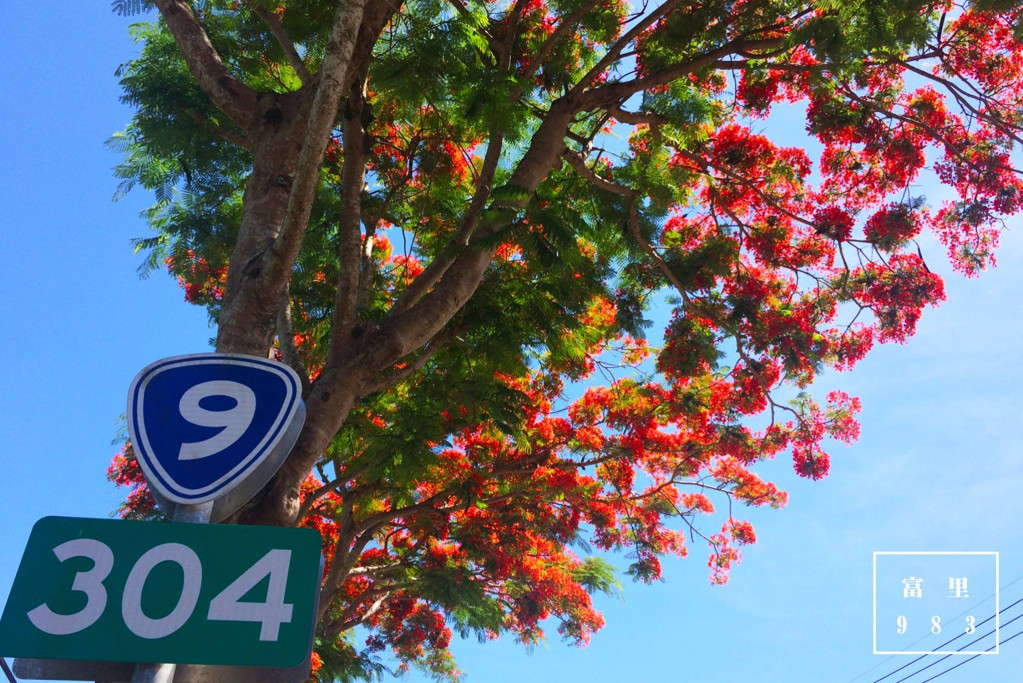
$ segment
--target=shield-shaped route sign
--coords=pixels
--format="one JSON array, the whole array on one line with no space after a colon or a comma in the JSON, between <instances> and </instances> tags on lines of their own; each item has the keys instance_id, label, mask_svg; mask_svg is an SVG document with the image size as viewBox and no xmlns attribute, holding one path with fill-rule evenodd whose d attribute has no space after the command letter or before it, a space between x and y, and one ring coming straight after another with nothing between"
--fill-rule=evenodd
<instances>
[{"instance_id":1,"label":"shield-shaped route sign","mask_svg":"<svg viewBox=\"0 0 1023 683\"><path fill-rule=\"evenodd\" d=\"M165 358L148 366L137 375L130 386L127 409L129 431L136 457L157 500L169 512L177 503L196 504L216 499L212 521L223 519L254 495L276 472L294 445L304 420L300 381L294 370L285 364L254 356L210 353Z\"/></svg>"}]
</instances>

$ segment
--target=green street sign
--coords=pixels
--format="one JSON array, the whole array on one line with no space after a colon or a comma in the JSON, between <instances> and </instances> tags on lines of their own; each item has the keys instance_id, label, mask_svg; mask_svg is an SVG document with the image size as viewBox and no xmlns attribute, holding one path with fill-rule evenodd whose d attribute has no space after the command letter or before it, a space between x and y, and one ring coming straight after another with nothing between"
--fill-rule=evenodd
<instances>
[{"instance_id":1,"label":"green street sign","mask_svg":"<svg viewBox=\"0 0 1023 683\"><path fill-rule=\"evenodd\" d=\"M35 524L0 622L0 655L36 658L290 667L302 664L310 650L321 571L321 537L315 530L273 527L185 524L48 517Z\"/></svg>"}]
</instances>

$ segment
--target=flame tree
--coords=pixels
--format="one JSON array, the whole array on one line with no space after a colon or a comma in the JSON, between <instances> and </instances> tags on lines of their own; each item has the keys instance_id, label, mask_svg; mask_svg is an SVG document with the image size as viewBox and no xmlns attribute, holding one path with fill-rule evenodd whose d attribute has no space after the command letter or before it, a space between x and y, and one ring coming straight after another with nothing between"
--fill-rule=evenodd
<instances>
[{"instance_id":1,"label":"flame tree","mask_svg":"<svg viewBox=\"0 0 1023 683\"><path fill-rule=\"evenodd\" d=\"M319 680L369 678L393 660L454 681L459 675L447 647L453 630L486 638L510 632L528 645L552 627L579 644L603 623L589 596L618 588L609 563L585 549L623 552L639 581L661 578L660 558L707 542L712 582L722 582L755 531L737 515L741 505L781 507L787 495L752 471L764 460L787 451L798 474L817 480L829 471L828 442L856 438L858 400L835 389L821 406L803 391L824 367L850 369L876 343L907 341L924 308L944 299L942 280L928 269L916 238L925 229L938 237L955 269L972 276L993 263L1001 221L1020 210L1023 187L1010 155L1021 134L1023 47L1019 3L1011 1L829 0L664 0L490 0L116 0L121 14L156 8L158 19L131 27L142 52L118 71L134 118L110 143L123 153L120 194L141 185L157 200L144 214L154 235L136 241L149 269L165 266L217 326L217 351L277 356L302 375L308 418L298 443L277 477L232 522L314 526L323 533L327 562L314 663ZM140 519L156 516L128 443L111 465L110 478L131 488L123 513ZM772 142L770 112L779 103L805 116L807 150ZM672 311L661 348L647 346L645 312L666 290ZM925 170L948 186L951 199L931 205L911 188Z\"/></svg>"}]
</instances>

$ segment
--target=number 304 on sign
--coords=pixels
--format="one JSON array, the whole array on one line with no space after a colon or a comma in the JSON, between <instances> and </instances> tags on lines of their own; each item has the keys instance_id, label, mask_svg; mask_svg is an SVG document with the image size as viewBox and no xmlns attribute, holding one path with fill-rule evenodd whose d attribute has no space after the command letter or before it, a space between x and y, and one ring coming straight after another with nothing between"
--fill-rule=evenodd
<instances>
[{"instance_id":1,"label":"number 304 on sign","mask_svg":"<svg viewBox=\"0 0 1023 683\"><path fill-rule=\"evenodd\" d=\"M184 662L197 664L289 667L301 664L310 652L321 570L320 535L312 529L181 524L47 517L35 524L0 622L0 652L3 656L92 660Z\"/></svg>"}]
</instances>

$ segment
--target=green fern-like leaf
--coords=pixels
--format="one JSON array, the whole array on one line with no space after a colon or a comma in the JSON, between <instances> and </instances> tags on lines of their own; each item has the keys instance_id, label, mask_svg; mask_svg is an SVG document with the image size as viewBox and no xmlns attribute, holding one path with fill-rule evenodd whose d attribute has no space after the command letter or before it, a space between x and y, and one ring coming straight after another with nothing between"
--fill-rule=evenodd
<instances>
[{"instance_id":1,"label":"green fern-like leaf","mask_svg":"<svg viewBox=\"0 0 1023 683\"><path fill-rule=\"evenodd\" d=\"M149 0L114 0L111 4L113 11L121 16L130 16L143 13L152 9L153 3Z\"/></svg>"}]
</instances>

